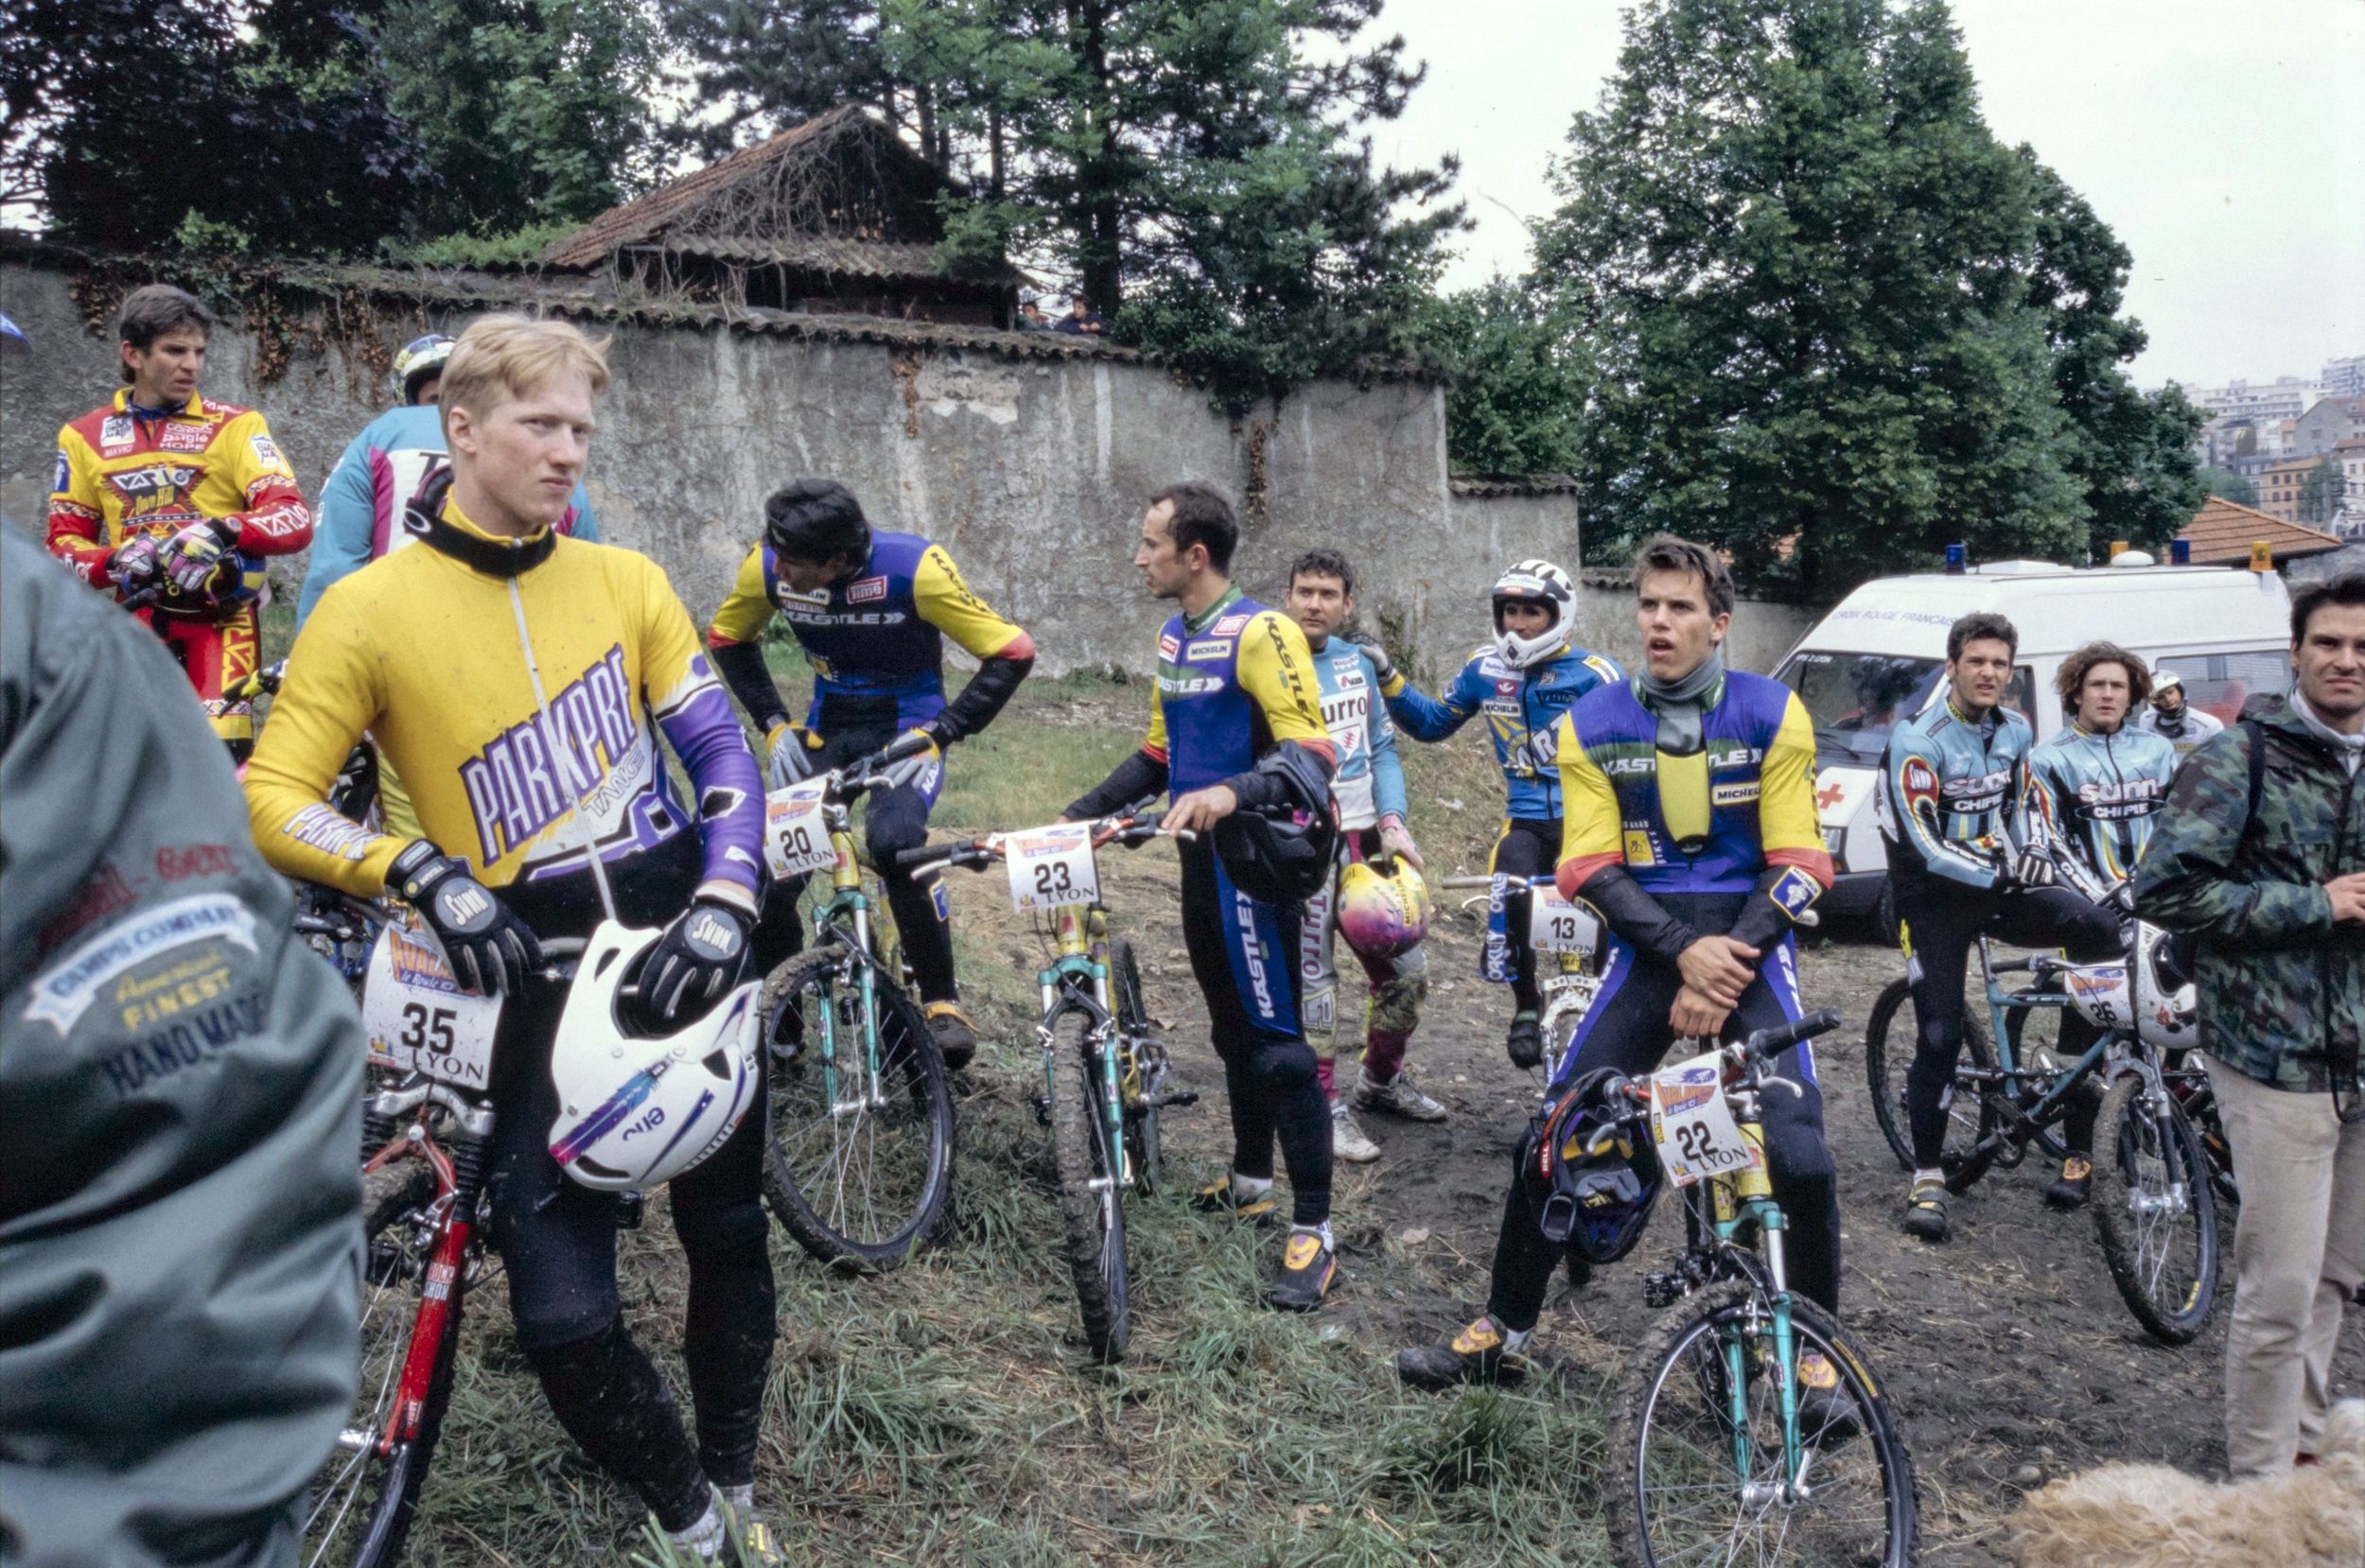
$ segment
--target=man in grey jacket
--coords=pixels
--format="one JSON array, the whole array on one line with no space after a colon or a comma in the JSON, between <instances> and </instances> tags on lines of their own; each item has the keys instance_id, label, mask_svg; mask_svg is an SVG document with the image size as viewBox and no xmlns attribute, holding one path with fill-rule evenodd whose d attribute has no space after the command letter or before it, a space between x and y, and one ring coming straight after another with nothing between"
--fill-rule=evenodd
<instances>
[{"instance_id":1,"label":"man in grey jacket","mask_svg":"<svg viewBox=\"0 0 2365 1568\"><path fill-rule=\"evenodd\" d=\"M2229 1467L2236 1479L2273 1476L2314 1455L2328 1413L2331 1366L2344 1306L2365 1278L2365 1088L2358 1062L2365 1037L2365 574L2301 586L2292 596L2293 693L2286 704L2206 740L2181 768L2133 879L2136 909L2151 921L2198 935L2199 1031L2243 1194L2235 1239L2236 1287L2227 1345L2226 1395Z\"/></svg>"},{"instance_id":2,"label":"man in grey jacket","mask_svg":"<svg viewBox=\"0 0 2365 1568\"><path fill-rule=\"evenodd\" d=\"M0 528L0 1560L31 1568L138 1564L281 1565L297 1559L296 1501L326 1456L355 1397L360 1187L358 1103L364 1043L356 1011L331 969L288 934L291 896L256 855L232 766L154 635L80 584L13 529Z\"/></svg>"}]
</instances>

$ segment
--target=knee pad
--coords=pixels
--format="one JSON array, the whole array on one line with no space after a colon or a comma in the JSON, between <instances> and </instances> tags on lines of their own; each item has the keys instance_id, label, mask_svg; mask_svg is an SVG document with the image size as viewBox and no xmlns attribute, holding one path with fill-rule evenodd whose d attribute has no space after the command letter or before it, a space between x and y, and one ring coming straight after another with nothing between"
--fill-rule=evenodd
<instances>
[{"instance_id":1,"label":"knee pad","mask_svg":"<svg viewBox=\"0 0 2365 1568\"><path fill-rule=\"evenodd\" d=\"M1256 1080L1270 1089L1288 1090L1319 1084L1317 1058L1311 1047L1303 1039L1274 1040L1260 1041L1254 1053L1253 1071Z\"/></svg>"},{"instance_id":2,"label":"knee pad","mask_svg":"<svg viewBox=\"0 0 2365 1568\"><path fill-rule=\"evenodd\" d=\"M1426 973L1402 974L1375 988L1372 994L1367 1022L1368 1031L1377 1033L1409 1034L1416 1027L1428 989Z\"/></svg>"},{"instance_id":3,"label":"knee pad","mask_svg":"<svg viewBox=\"0 0 2365 1568\"><path fill-rule=\"evenodd\" d=\"M1337 1028L1335 985L1306 990L1301 999L1301 1021L1305 1042L1316 1057L1326 1059L1335 1056Z\"/></svg>"},{"instance_id":4,"label":"knee pad","mask_svg":"<svg viewBox=\"0 0 2365 1568\"><path fill-rule=\"evenodd\" d=\"M511 1298L513 1327L519 1350L539 1375L547 1379L555 1371L591 1366L611 1355L617 1344L628 1343L619 1296L612 1282L605 1292L593 1292L588 1298L548 1303L526 1300L513 1287Z\"/></svg>"},{"instance_id":5,"label":"knee pad","mask_svg":"<svg viewBox=\"0 0 2365 1568\"><path fill-rule=\"evenodd\" d=\"M686 1254L693 1259L749 1252L763 1255L768 1239L768 1222L761 1204L751 1199L706 1208L675 1206L673 1211L674 1228Z\"/></svg>"}]
</instances>

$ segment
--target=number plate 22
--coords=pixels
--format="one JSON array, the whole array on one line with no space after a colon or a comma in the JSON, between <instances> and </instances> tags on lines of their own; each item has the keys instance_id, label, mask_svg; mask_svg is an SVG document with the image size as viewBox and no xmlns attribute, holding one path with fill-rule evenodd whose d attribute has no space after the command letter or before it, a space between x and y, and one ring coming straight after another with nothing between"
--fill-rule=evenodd
<instances>
[{"instance_id":1,"label":"number plate 22","mask_svg":"<svg viewBox=\"0 0 2365 1568\"><path fill-rule=\"evenodd\" d=\"M1096 868L1089 824L1072 824L1009 832L1004 839L1004 852L1015 909L1025 911L1041 910L1074 904L1090 904L1098 901Z\"/></svg>"},{"instance_id":2,"label":"number plate 22","mask_svg":"<svg viewBox=\"0 0 2365 1568\"><path fill-rule=\"evenodd\" d=\"M1722 1088L1723 1067L1719 1054L1711 1053L1663 1069L1650 1076L1651 1130L1664 1170L1678 1187L1763 1164L1761 1149L1742 1135Z\"/></svg>"},{"instance_id":3,"label":"number plate 22","mask_svg":"<svg viewBox=\"0 0 2365 1568\"><path fill-rule=\"evenodd\" d=\"M393 1069L418 1071L441 1081L474 1089L487 1089L495 1036L501 1009L501 998L466 995L460 991L439 945L415 915L405 912L403 920L386 925L372 953L364 992L363 1011L370 1060Z\"/></svg>"}]
</instances>

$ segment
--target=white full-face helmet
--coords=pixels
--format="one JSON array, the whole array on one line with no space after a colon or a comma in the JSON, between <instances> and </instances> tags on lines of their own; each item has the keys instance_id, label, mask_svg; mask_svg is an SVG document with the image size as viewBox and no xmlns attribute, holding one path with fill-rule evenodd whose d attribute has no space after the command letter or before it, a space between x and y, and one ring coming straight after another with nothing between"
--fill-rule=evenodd
<instances>
[{"instance_id":1,"label":"white full-face helmet","mask_svg":"<svg viewBox=\"0 0 2365 1568\"><path fill-rule=\"evenodd\" d=\"M1511 669L1521 670L1549 658L1568 643L1573 634L1576 603L1575 585L1568 574L1552 563L1533 559L1515 563L1500 576L1491 591L1492 617L1499 658ZM1541 635L1530 637L1516 636L1505 631L1503 614L1506 601L1514 600L1540 603L1551 613L1551 621Z\"/></svg>"},{"instance_id":2,"label":"white full-face helmet","mask_svg":"<svg viewBox=\"0 0 2365 1568\"><path fill-rule=\"evenodd\" d=\"M634 930L609 919L599 926L587 945L561 1018L552 1051L552 1072L560 1106L547 1138L552 1156L569 1178L602 1192L639 1190L660 1185L701 1162L728 1139L758 1096L759 983L748 981L730 991L701 1018L668 1035L647 1035L626 1025L619 1009L619 992L661 933L658 930Z\"/></svg>"}]
</instances>

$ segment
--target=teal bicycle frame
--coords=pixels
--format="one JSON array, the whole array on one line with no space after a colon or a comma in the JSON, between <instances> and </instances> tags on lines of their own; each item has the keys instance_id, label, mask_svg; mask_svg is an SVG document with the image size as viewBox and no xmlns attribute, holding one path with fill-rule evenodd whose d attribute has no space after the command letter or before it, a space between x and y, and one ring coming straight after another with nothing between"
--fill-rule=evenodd
<instances>
[{"instance_id":1,"label":"teal bicycle frame","mask_svg":"<svg viewBox=\"0 0 2365 1568\"><path fill-rule=\"evenodd\" d=\"M1054 1037L1057 1018L1071 1008L1083 1008L1093 1020L1088 1039L1100 1070L1099 1113L1107 1127L1108 1148L1113 1152L1115 1171L1112 1179L1120 1190L1134 1184L1130 1154L1124 1137L1124 1090L1118 1052L1110 1048L1115 1026L1105 914L1100 905L1060 905L1054 913L1054 961L1037 975L1044 1008L1038 1028L1045 1078L1045 1096L1054 1094L1056 1067Z\"/></svg>"}]
</instances>

